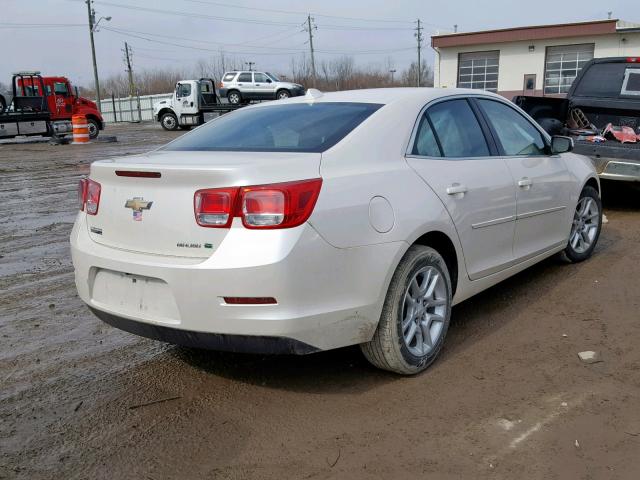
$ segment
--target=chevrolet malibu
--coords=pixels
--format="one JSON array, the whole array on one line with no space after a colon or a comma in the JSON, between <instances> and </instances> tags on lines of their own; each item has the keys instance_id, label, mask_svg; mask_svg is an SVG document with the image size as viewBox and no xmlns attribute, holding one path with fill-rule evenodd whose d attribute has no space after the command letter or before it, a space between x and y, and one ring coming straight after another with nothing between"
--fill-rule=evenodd
<instances>
[{"instance_id":1,"label":"chevrolet malibu","mask_svg":"<svg viewBox=\"0 0 640 480\"><path fill-rule=\"evenodd\" d=\"M212 121L151 153L93 162L89 175L79 186L79 212L70 238L78 295L100 319L113 326L135 334L185 346L243 352L304 354L357 344L374 366L402 374L414 374L427 368L440 353L449 325L452 306L556 253L575 263L590 258L600 234L602 212L597 175L588 159L572 153L572 141L565 137L550 137L520 109L497 95L471 90L408 88L325 93L310 90L305 97L243 108Z\"/></svg>"}]
</instances>

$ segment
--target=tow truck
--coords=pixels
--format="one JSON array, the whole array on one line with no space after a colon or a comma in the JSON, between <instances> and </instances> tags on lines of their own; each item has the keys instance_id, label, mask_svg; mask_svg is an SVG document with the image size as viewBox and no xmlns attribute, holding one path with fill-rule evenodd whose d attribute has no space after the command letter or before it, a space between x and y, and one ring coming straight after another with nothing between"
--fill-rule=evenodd
<instances>
[{"instance_id":1,"label":"tow truck","mask_svg":"<svg viewBox=\"0 0 640 480\"><path fill-rule=\"evenodd\" d=\"M186 130L204 123L208 120L220 115L243 107L245 105L239 104L223 103L216 91L214 79L209 78L201 78L197 80L181 80L177 82L171 99L154 103L153 107L154 119L159 122L165 130L175 130L179 128Z\"/></svg>"},{"instance_id":2,"label":"tow truck","mask_svg":"<svg viewBox=\"0 0 640 480\"><path fill-rule=\"evenodd\" d=\"M86 117L88 122L90 138L96 138L104 127L104 121L95 103L78 95L77 88L73 90L71 84L66 77L55 76L44 77L37 71L14 73L12 79L12 97L9 101L0 94L0 139L21 136L61 136L72 133L71 119L73 115L80 114Z\"/></svg>"}]
</instances>

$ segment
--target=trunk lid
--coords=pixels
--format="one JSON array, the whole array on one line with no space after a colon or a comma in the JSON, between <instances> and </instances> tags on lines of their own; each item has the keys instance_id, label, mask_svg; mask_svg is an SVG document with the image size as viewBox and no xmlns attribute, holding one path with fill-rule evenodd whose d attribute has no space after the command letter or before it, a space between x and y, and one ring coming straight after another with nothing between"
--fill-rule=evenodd
<instances>
[{"instance_id":1,"label":"trunk lid","mask_svg":"<svg viewBox=\"0 0 640 480\"><path fill-rule=\"evenodd\" d=\"M92 240L100 244L129 251L161 255L206 258L214 252L228 233L228 229L202 227L196 224L194 212L194 194L198 189L258 185L315 178L319 177L320 153L204 152L171 151L93 162L90 177L101 185L100 203L97 215L87 215L89 234ZM117 176L116 171L159 172L160 178L145 178ZM231 228L243 228L237 218Z\"/></svg>"}]
</instances>

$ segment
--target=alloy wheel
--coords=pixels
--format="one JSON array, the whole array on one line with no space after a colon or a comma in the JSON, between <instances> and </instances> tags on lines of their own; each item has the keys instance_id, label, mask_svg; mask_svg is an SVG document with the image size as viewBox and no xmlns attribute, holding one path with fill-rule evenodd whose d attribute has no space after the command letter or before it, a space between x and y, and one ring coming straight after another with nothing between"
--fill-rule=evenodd
<instances>
[{"instance_id":1,"label":"alloy wheel","mask_svg":"<svg viewBox=\"0 0 640 480\"><path fill-rule=\"evenodd\" d=\"M445 281L441 274L434 267L424 267L415 274L405 292L402 311L402 334L405 345L411 354L420 357L429 353L438 342L443 331L447 306L447 293Z\"/></svg>"},{"instance_id":2,"label":"alloy wheel","mask_svg":"<svg viewBox=\"0 0 640 480\"><path fill-rule=\"evenodd\" d=\"M582 197L576 206L570 239L570 245L576 253L584 253L590 248L594 241L598 231L600 213L597 203L590 197Z\"/></svg>"}]
</instances>

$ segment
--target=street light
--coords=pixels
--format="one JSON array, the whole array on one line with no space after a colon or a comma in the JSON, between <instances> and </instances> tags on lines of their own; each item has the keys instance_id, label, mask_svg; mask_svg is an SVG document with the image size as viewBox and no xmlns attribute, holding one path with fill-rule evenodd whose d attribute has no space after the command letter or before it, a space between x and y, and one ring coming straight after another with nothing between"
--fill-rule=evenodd
<instances>
[{"instance_id":1,"label":"street light","mask_svg":"<svg viewBox=\"0 0 640 480\"><path fill-rule=\"evenodd\" d=\"M394 81L394 75L396 71L396 69L392 69L388 71L391 73L391 82L393 85Z\"/></svg>"},{"instance_id":2,"label":"street light","mask_svg":"<svg viewBox=\"0 0 640 480\"><path fill-rule=\"evenodd\" d=\"M85 0L88 10L88 17L90 38L94 75L94 80L96 95L96 101L98 109L101 111L101 99L96 57L94 39L94 35L101 20L110 21L112 16L102 17L96 22L95 19L95 11L92 7L91 0Z\"/></svg>"},{"instance_id":3,"label":"street light","mask_svg":"<svg viewBox=\"0 0 640 480\"><path fill-rule=\"evenodd\" d=\"M108 17L100 17L100 19L96 22L95 23L93 27L93 32L97 32L99 31L98 28L100 21L104 19L104 20L108 22L111 21L112 17L110 16L106 16Z\"/></svg>"}]
</instances>

